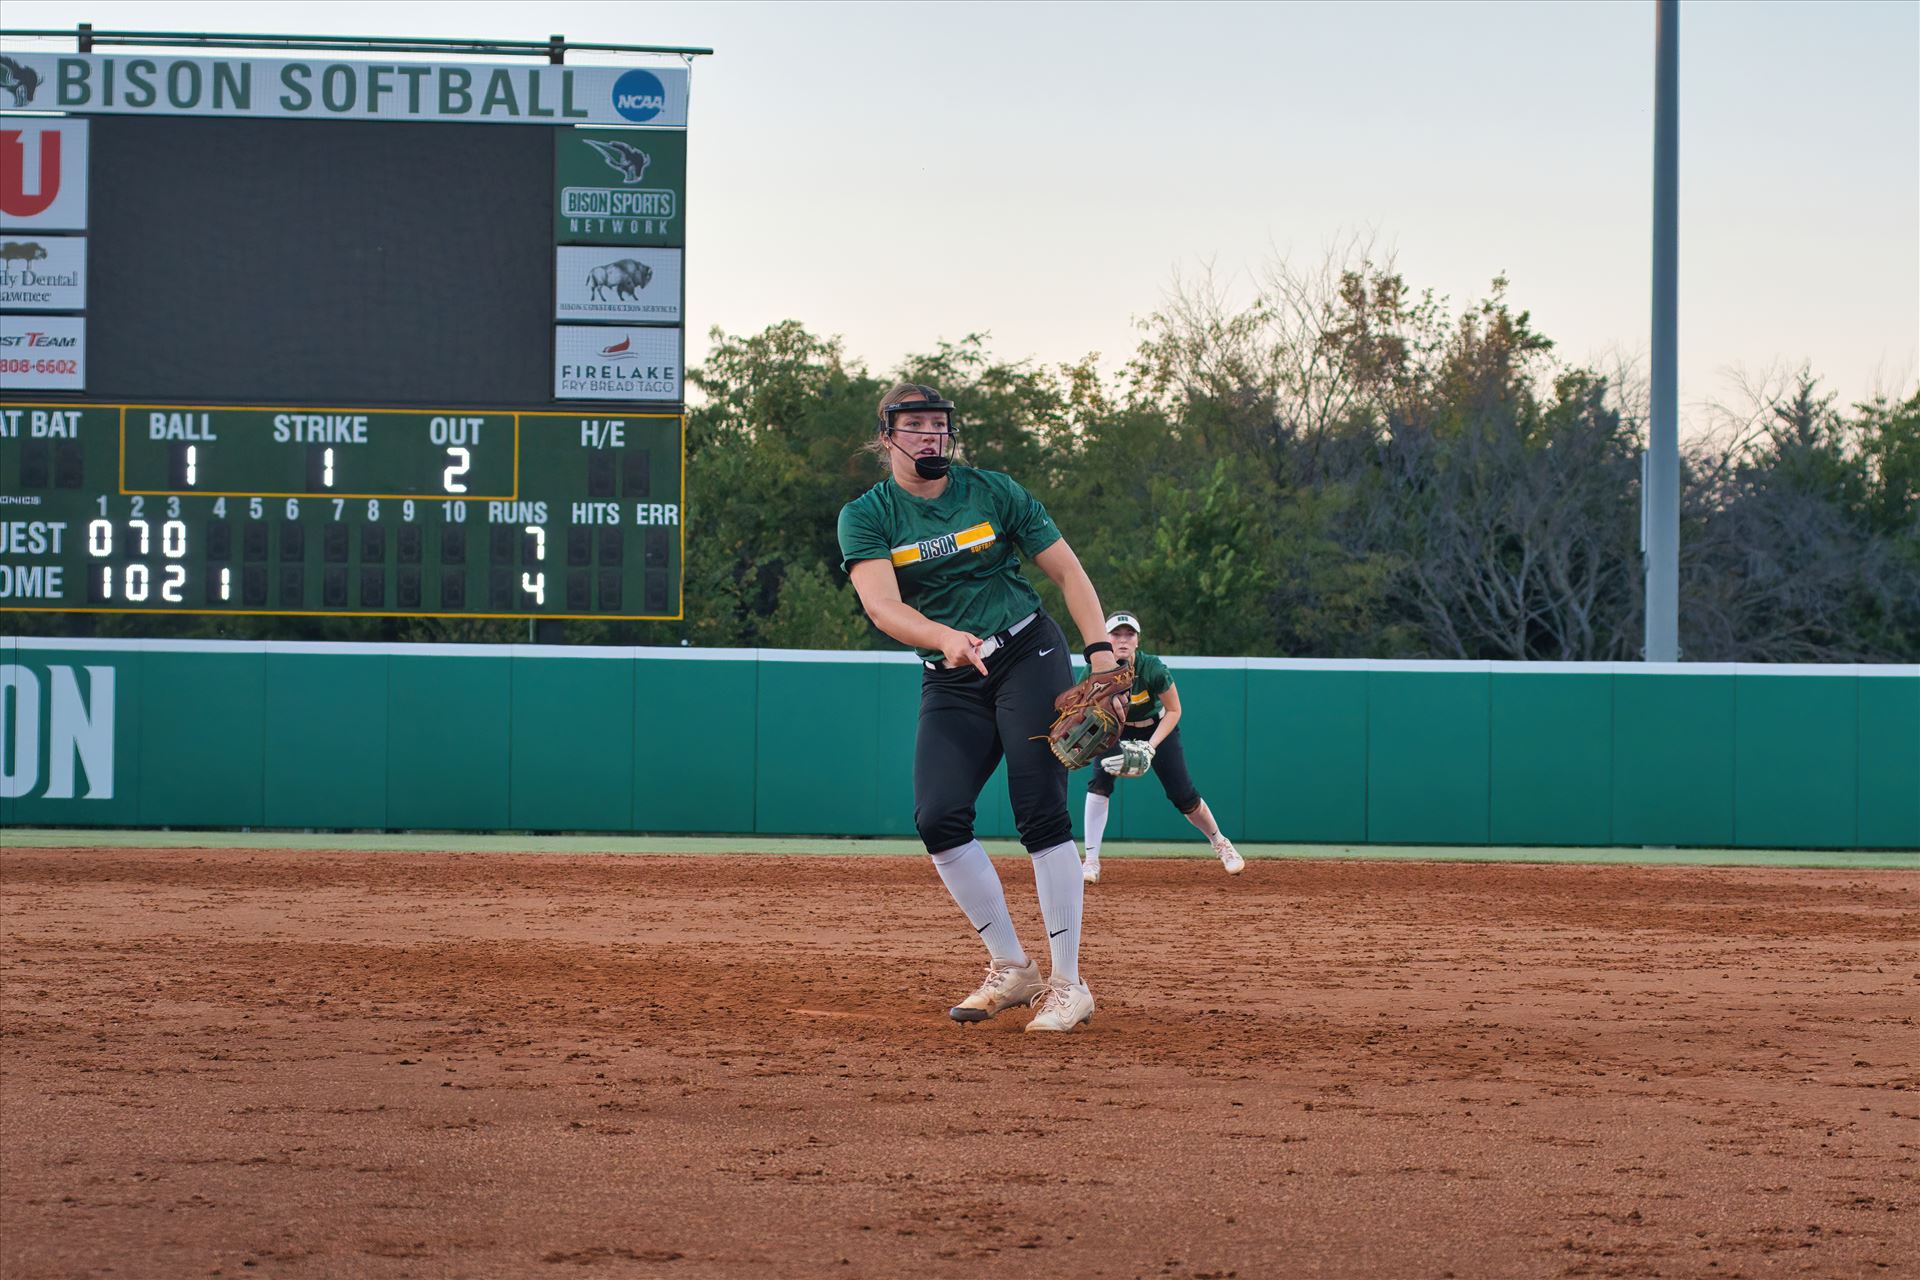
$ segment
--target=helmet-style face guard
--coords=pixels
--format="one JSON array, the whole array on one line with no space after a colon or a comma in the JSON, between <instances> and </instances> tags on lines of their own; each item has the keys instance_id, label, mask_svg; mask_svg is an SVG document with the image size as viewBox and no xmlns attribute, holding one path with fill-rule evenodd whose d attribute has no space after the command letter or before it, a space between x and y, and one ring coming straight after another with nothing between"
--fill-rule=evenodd
<instances>
[{"instance_id":1,"label":"helmet-style face guard","mask_svg":"<svg viewBox=\"0 0 1920 1280\"><path fill-rule=\"evenodd\" d=\"M953 449L957 438L956 407L952 402L941 397L931 387L915 386L919 397L892 402L882 410L879 429L891 447L912 458L916 473L923 479L932 480L944 477L951 466ZM910 456L895 440L895 415L916 413L945 413L947 427L941 455L936 457Z\"/></svg>"}]
</instances>

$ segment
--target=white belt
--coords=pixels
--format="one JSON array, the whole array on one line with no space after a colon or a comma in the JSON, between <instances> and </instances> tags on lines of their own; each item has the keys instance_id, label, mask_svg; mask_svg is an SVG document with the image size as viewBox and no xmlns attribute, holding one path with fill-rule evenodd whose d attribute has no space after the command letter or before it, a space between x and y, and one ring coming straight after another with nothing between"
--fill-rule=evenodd
<instances>
[{"instance_id":1,"label":"white belt","mask_svg":"<svg viewBox=\"0 0 1920 1280\"><path fill-rule=\"evenodd\" d=\"M997 633L982 641L979 656L984 661L1025 629L1037 619L1039 611L1036 610ZM940 662L925 661L925 666L929 669L953 669L952 665L944 660Z\"/></svg>"}]
</instances>

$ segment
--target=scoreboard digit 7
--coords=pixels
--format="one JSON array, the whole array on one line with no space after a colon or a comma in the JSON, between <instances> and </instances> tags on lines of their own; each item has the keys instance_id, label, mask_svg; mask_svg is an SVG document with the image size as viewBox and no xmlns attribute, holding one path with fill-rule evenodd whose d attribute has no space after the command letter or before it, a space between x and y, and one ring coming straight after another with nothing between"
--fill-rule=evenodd
<instances>
[{"instance_id":1,"label":"scoreboard digit 7","mask_svg":"<svg viewBox=\"0 0 1920 1280\"><path fill-rule=\"evenodd\" d=\"M567 66L565 41L446 43L461 52L536 59L538 65L381 62L381 54L420 52L420 41L326 41L303 58L234 56L246 37L91 32L87 47L57 54L3 31L10 82L0 101L0 610L641 620L683 617L686 63L701 50L620 49L673 60L645 65Z\"/></svg>"}]
</instances>

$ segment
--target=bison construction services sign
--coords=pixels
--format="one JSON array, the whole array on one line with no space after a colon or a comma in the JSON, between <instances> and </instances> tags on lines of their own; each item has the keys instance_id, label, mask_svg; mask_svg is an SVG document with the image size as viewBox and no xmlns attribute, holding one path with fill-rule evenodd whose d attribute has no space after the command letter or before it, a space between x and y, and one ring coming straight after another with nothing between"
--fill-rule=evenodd
<instances>
[{"instance_id":1,"label":"bison construction services sign","mask_svg":"<svg viewBox=\"0 0 1920 1280\"><path fill-rule=\"evenodd\" d=\"M556 250L556 319L676 324L681 322L681 249L611 247L561 247Z\"/></svg>"},{"instance_id":2,"label":"bison construction services sign","mask_svg":"<svg viewBox=\"0 0 1920 1280\"><path fill-rule=\"evenodd\" d=\"M99 54L36 54L17 52L0 59L0 108L68 113L618 125L685 128L690 74L685 66L616 67L354 62L318 58L299 60Z\"/></svg>"},{"instance_id":3,"label":"bison construction services sign","mask_svg":"<svg viewBox=\"0 0 1920 1280\"><path fill-rule=\"evenodd\" d=\"M87 229L88 124L83 121L0 118L0 231L81 231ZM6 102L4 91L0 91L0 103Z\"/></svg>"},{"instance_id":4,"label":"bison construction services sign","mask_svg":"<svg viewBox=\"0 0 1920 1280\"><path fill-rule=\"evenodd\" d=\"M593 399L676 402L682 398L679 328L560 325L555 330L555 397L561 399Z\"/></svg>"},{"instance_id":5,"label":"bison construction services sign","mask_svg":"<svg viewBox=\"0 0 1920 1280\"><path fill-rule=\"evenodd\" d=\"M82 237L20 235L0 234L0 311L79 311L85 307L86 238Z\"/></svg>"},{"instance_id":6,"label":"bison construction services sign","mask_svg":"<svg viewBox=\"0 0 1920 1280\"><path fill-rule=\"evenodd\" d=\"M45 799L112 800L115 793L115 708L116 674L114 666L48 664L37 668L17 663L0 663L0 800L15 800L32 795Z\"/></svg>"}]
</instances>

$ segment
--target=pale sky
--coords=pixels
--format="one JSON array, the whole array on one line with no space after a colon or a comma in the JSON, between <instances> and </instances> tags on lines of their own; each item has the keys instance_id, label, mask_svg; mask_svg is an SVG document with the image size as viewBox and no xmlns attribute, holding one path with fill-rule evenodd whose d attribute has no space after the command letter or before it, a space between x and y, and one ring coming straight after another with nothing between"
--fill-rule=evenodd
<instances>
[{"instance_id":1,"label":"pale sky","mask_svg":"<svg viewBox=\"0 0 1920 1280\"><path fill-rule=\"evenodd\" d=\"M1177 271L1244 277L1276 249L1305 263L1358 230L1392 251L1409 282L1466 303L1498 272L1570 362L1645 355L1649 332L1653 13L1651 0L1585 4L1172 4L436 3L82 3L6 0L5 26L440 36L590 40L713 46L693 72L687 205L689 362L703 358L709 326L747 333L788 317L835 335L878 373L942 340L985 330L997 355L1055 363L1099 351L1112 369L1136 346L1135 320L1156 308ZM1920 372L1920 5L1909 3L1685 3L1681 7L1680 361L1683 415L1729 393L1728 369L1808 362L1845 400L1910 389Z\"/></svg>"}]
</instances>

